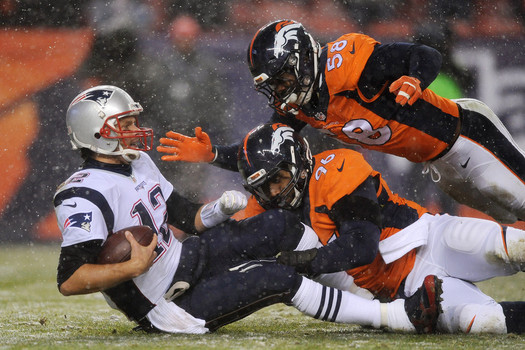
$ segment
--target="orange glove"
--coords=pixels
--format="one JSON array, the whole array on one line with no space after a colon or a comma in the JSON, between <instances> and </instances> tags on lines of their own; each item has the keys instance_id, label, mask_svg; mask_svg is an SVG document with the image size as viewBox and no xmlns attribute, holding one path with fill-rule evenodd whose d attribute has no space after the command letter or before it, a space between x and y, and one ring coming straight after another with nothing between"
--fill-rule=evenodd
<instances>
[{"instance_id":1,"label":"orange glove","mask_svg":"<svg viewBox=\"0 0 525 350\"><path fill-rule=\"evenodd\" d=\"M216 156L212 150L212 145L208 134L202 131L201 127L195 127L195 137L191 137L171 131L166 133L167 138L161 138L160 140L161 146L157 146L157 151L168 154L163 156L160 158L165 161L182 161L199 163L197 162L212 162Z\"/></svg>"},{"instance_id":2,"label":"orange glove","mask_svg":"<svg viewBox=\"0 0 525 350\"><path fill-rule=\"evenodd\" d=\"M416 78L408 76L402 76L397 80L393 82L390 86L389 91L397 95L395 102L403 106L408 102L409 105L413 105L422 95L422 91L420 85L420 81Z\"/></svg>"}]
</instances>

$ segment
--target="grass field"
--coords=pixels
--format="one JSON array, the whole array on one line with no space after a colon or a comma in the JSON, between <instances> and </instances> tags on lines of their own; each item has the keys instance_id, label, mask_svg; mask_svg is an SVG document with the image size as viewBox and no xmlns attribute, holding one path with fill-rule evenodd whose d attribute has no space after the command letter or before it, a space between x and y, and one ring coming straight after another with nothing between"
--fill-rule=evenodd
<instances>
[{"instance_id":1,"label":"grass field","mask_svg":"<svg viewBox=\"0 0 525 350\"><path fill-rule=\"evenodd\" d=\"M514 349L521 348L525 342L525 336L509 335L408 335L368 329L357 326L326 323L306 317L290 307L276 305L260 311L243 320L223 328L212 334L195 336L179 335L148 335L131 331L134 325L119 313L110 309L100 294L82 296L64 297L58 293L55 280L56 266L59 249L58 244L40 245L13 245L0 247L0 349L80 349L84 348L103 349L168 349L172 348L205 349L317 349L325 348L336 349L358 348L363 349L478 349L485 348ZM525 273L514 276L480 283L483 290L498 300L525 300Z\"/></svg>"}]
</instances>

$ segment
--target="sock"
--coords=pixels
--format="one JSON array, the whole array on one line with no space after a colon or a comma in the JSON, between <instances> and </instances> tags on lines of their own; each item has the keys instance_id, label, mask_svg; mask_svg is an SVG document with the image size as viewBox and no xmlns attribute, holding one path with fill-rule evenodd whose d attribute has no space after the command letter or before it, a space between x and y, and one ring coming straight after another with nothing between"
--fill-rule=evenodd
<instances>
[{"instance_id":1,"label":"sock","mask_svg":"<svg viewBox=\"0 0 525 350\"><path fill-rule=\"evenodd\" d=\"M400 331L415 332L415 327L410 321L404 307L405 299L398 299L388 303L381 303L381 327L387 327L393 330Z\"/></svg>"},{"instance_id":2,"label":"sock","mask_svg":"<svg viewBox=\"0 0 525 350\"><path fill-rule=\"evenodd\" d=\"M379 329L381 322L381 313L380 302L377 300L368 300L355 295L349 292L328 287L303 277L301 285L292 299L292 303L297 309L305 314L320 320L342 323L348 323L372 326Z\"/></svg>"}]
</instances>

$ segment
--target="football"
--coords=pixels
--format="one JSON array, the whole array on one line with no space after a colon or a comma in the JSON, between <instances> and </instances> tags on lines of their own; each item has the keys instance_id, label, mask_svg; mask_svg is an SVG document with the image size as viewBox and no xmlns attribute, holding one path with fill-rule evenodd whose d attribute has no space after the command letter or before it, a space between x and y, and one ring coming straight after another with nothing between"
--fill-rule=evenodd
<instances>
[{"instance_id":1,"label":"football","mask_svg":"<svg viewBox=\"0 0 525 350\"><path fill-rule=\"evenodd\" d=\"M136 241L145 247L150 244L153 238L154 232L149 226L139 225L141 226L133 226L122 229L109 235L107 239L104 243L98 256L97 263L100 264L110 264L122 262L129 260L131 256L131 246L125 235L125 231L130 231L133 235Z\"/></svg>"}]
</instances>

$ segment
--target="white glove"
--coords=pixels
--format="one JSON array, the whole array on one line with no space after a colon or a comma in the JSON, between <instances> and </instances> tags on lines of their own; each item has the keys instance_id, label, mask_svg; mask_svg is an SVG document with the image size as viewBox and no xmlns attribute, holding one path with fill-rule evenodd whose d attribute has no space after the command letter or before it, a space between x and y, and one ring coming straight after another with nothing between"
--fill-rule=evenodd
<instances>
[{"instance_id":1,"label":"white glove","mask_svg":"<svg viewBox=\"0 0 525 350\"><path fill-rule=\"evenodd\" d=\"M247 200L246 196L242 193L238 191L233 190L224 192L220 198L218 199L219 203L219 208L221 211L223 213L230 216L241 210L245 208L247 204Z\"/></svg>"},{"instance_id":2,"label":"white glove","mask_svg":"<svg viewBox=\"0 0 525 350\"><path fill-rule=\"evenodd\" d=\"M232 215L246 207L247 203L247 199L245 195L239 191L231 190L223 193L220 198L205 205L201 210L201 220L204 226L208 228L212 227L228 219Z\"/></svg>"}]
</instances>

